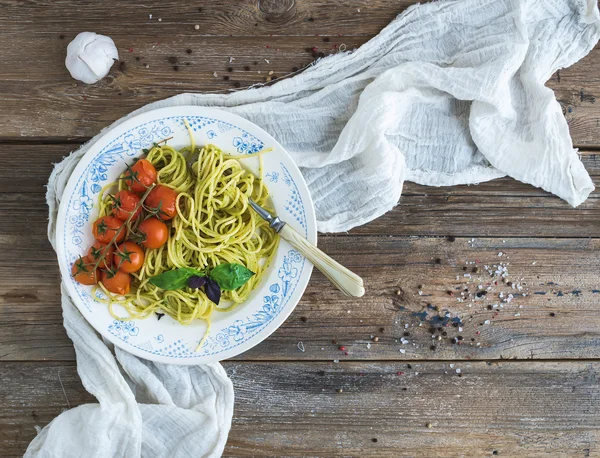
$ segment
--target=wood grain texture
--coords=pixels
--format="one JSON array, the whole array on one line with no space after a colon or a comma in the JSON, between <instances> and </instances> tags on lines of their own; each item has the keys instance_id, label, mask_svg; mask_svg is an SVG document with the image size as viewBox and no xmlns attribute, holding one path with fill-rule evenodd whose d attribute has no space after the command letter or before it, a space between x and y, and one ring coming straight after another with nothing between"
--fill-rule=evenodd
<instances>
[{"instance_id":1,"label":"wood grain texture","mask_svg":"<svg viewBox=\"0 0 600 458\"><path fill-rule=\"evenodd\" d=\"M311 48L318 47L318 52L333 53L342 42L349 49L356 48L375 35L397 15L416 2L408 0L351 1L347 2L308 0L269 2L231 0L216 2L205 0L184 4L175 0L151 0L140 4L118 0L78 2L76 9L70 0L44 1L3 0L0 27L7 43L0 58L0 99L4 108L0 114L0 139L36 138L90 138L111 122L148 103L184 92L223 91L262 82L271 69L279 78L313 61ZM600 48L595 48L590 55L572 67L554 75L547 85L555 91L569 123L575 144L582 146L600 146L600 110L595 102L600 90ZM67 43L81 30L91 30L111 36L117 44L122 64L115 65L108 78L95 85L88 86L71 79L64 65ZM177 57L177 71L169 60Z\"/></svg>"},{"instance_id":2,"label":"wood grain texture","mask_svg":"<svg viewBox=\"0 0 600 458\"><path fill-rule=\"evenodd\" d=\"M442 456L581 457L600 456L599 443L600 295L600 202L598 190L577 210L544 191L506 178L479 185L433 188L406 182L401 202L392 212L350 233L319 237L319 247L366 279L367 295L361 299L344 298L316 271L303 298L291 317L266 342L224 364L234 383L236 396L234 420L225 456ZM116 119L148 103L184 92L226 91L263 82L271 69L279 79L312 63L314 47L328 56L344 44L351 50L368 41L415 0L238 0L181 2L177 0L148 0L144 2L47 0L0 0L0 28L5 45L0 56L0 156L0 361L0 457L21 456L35 433L34 425L45 426L64 409L95 401L77 378L73 348L62 325L58 269L54 253L46 237L47 210L44 197L46 182L53 164ZM600 148L600 46L579 63L552 76L547 85L557 94L576 146ZM64 66L67 42L84 29L112 36L119 49L120 60L102 82L90 87L72 80ZM582 161L596 183L600 178L600 154L584 150ZM505 263L514 288L481 268ZM510 303L502 302L511 293L515 295Z\"/></svg>"},{"instance_id":3,"label":"wood grain texture","mask_svg":"<svg viewBox=\"0 0 600 458\"><path fill-rule=\"evenodd\" d=\"M260 363L228 362L224 364L234 384L236 402L233 424L224 456L380 456L385 457L490 456L531 457L588 457L597 455L600 428L598 362L505 362L436 362L412 363L410 369L406 363ZM35 433L34 425L44 426L64 409L95 400L81 385L72 363L0 363L0 397L3 409L0 418L0 451L3 457L21 456Z\"/></svg>"},{"instance_id":4,"label":"wood grain texture","mask_svg":"<svg viewBox=\"0 0 600 458\"><path fill-rule=\"evenodd\" d=\"M330 360L366 359L370 360L534 358L600 358L600 324L596 307L600 298L600 266L597 261L600 248L600 239L498 238L457 238L453 243L444 238L429 238L374 236L336 236L321 238L320 245L323 250L365 279L367 294L361 299L345 298L318 272L314 273L306 293L290 318L265 342L237 358L249 360ZM73 360L73 349L64 332L60 304L58 270L53 252L41 233L34 239L15 234L0 236L0 247L10 262L0 261L0 360ZM483 270L483 265L494 266L500 262L508 264L508 281L514 282L515 288ZM469 290L464 302L457 302L465 288ZM510 303L502 303L509 293L516 295ZM299 351L298 342L303 342L304 352Z\"/></svg>"}]
</instances>

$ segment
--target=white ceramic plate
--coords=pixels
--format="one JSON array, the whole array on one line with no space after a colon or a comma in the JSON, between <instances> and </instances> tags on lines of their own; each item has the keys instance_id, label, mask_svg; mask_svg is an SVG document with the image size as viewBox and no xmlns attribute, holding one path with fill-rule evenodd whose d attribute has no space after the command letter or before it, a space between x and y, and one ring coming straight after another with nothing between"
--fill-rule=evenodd
<instances>
[{"instance_id":1,"label":"white ceramic plate","mask_svg":"<svg viewBox=\"0 0 600 458\"><path fill-rule=\"evenodd\" d=\"M119 347L140 357L165 363L182 364L199 364L231 358L255 346L275 331L289 315L299 301L306 287L312 271L312 265L282 239L274 261L258 286L245 303L230 312L213 314L211 332L203 347L196 353L195 349L205 332L206 324L200 320L188 326L181 325L166 315L160 320L154 315L142 320L124 321L115 320L109 313L106 305L95 301L91 294L92 288L78 284L70 275L72 263L81 255L85 254L93 242L91 226L98 214L97 203L98 194L104 185L115 180L125 169L125 163L130 163L154 142L170 137L169 145L179 148L189 145L190 141L183 119L187 119L193 130L197 146L211 143L232 154L249 154L271 146L274 151L264 155L264 172L276 212L284 220L312 242L316 244L316 223L313 205L306 185L298 169L283 148L270 135L254 124L238 116L214 109L190 106L159 109L139 115L106 132L85 154L71 176L62 197L57 224L57 253L62 276L71 297L80 311L98 332Z\"/></svg>"}]
</instances>

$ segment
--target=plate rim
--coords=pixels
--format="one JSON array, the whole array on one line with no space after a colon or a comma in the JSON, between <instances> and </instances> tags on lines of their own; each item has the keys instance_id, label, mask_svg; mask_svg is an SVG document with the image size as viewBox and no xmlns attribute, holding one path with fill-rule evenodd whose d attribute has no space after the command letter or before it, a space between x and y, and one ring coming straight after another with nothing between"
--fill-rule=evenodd
<instances>
[{"instance_id":1,"label":"plate rim","mask_svg":"<svg viewBox=\"0 0 600 458\"><path fill-rule=\"evenodd\" d=\"M62 240L66 220L69 198L63 198L69 190L71 194L75 189L78 178L83 174L91 161L85 159L97 156L107 142L102 142L110 137L118 129L124 132L140 123L143 118L146 122L163 117L188 115L197 116L225 117L224 122L239 123L243 128L253 130L281 152L289 161L289 166L295 175L294 179L303 187L308 198L305 204L307 239L316 245L317 239L316 217L312 197L303 176L298 167L284 147L261 127L239 115L217 108L192 105L166 107L149 110L135 115L115 125L111 125L103 130L84 153L71 173L63 190L57 214L55 235L57 259L61 276L61 281L65 286L70 299L89 325L104 338L120 349L146 360L177 365L193 365L210 363L230 359L247 351L265 340L281 326L296 307L304 294L312 273L313 265L306 259L306 274L300 278L296 287L299 292L297 297L289 302L284 310L274 317L263 329L243 343L214 355L200 356L196 358L176 358L147 352L130 345L88 319L88 312L83 305L79 305L80 299L72 296L70 285L62 280L65 275L70 275L66 265L60 260L66 257Z\"/></svg>"}]
</instances>

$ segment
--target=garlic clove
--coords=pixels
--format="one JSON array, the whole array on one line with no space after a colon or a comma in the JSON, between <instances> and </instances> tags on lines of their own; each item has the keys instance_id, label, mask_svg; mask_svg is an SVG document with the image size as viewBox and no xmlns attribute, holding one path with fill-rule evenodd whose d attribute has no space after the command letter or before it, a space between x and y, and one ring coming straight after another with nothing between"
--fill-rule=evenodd
<instances>
[{"instance_id":1,"label":"garlic clove","mask_svg":"<svg viewBox=\"0 0 600 458\"><path fill-rule=\"evenodd\" d=\"M69 44L67 48L67 56L65 60L65 64L72 77L87 84L93 84L105 77L108 73L115 60L118 60L118 52L113 40L109 37L90 32L80 32Z\"/></svg>"}]
</instances>

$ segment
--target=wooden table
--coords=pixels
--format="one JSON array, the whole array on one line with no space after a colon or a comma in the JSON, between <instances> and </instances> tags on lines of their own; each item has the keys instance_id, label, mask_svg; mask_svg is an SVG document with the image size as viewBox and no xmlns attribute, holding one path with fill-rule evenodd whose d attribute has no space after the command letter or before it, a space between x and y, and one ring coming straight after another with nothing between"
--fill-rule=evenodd
<instances>
[{"instance_id":1,"label":"wooden table","mask_svg":"<svg viewBox=\"0 0 600 458\"><path fill-rule=\"evenodd\" d=\"M600 256L600 196L597 191L577 210L548 193L506 178L479 185L433 188L407 183L400 205L378 220L344 234L320 236L319 246L365 278L369 293L361 300L343 298L317 271L297 309L278 331L259 346L224 364L235 385L236 403L226 456L527 456L598 456L600 433ZM45 184L54 164L113 121L144 104L183 92L225 90L261 82L269 75L280 78L313 62L313 47L328 55L344 44L350 50L365 42L414 1L404 0L338 1L302 0L222 1L126 0L78 1L4 0L0 2L0 33L4 41L0 59L0 381L0 456L21 456L35 433L34 425L44 426L64 409L93 401L77 377L73 347L62 326L57 262L46 237ZM600 175L600 111L595 96L600 93L600 47L575 66L556 73L548 82L564 109L574 141L590 174L596 182ZM72 81L63 64L68 41L85 29L108 35L117 43L121 61L100 84L88 86ZM483 267L507 263L508 277L491 276ZM465 287L479 298L460 302ZM498 293L515 295L511 303L502 303Z\"/></svg>"}]
</instances>

